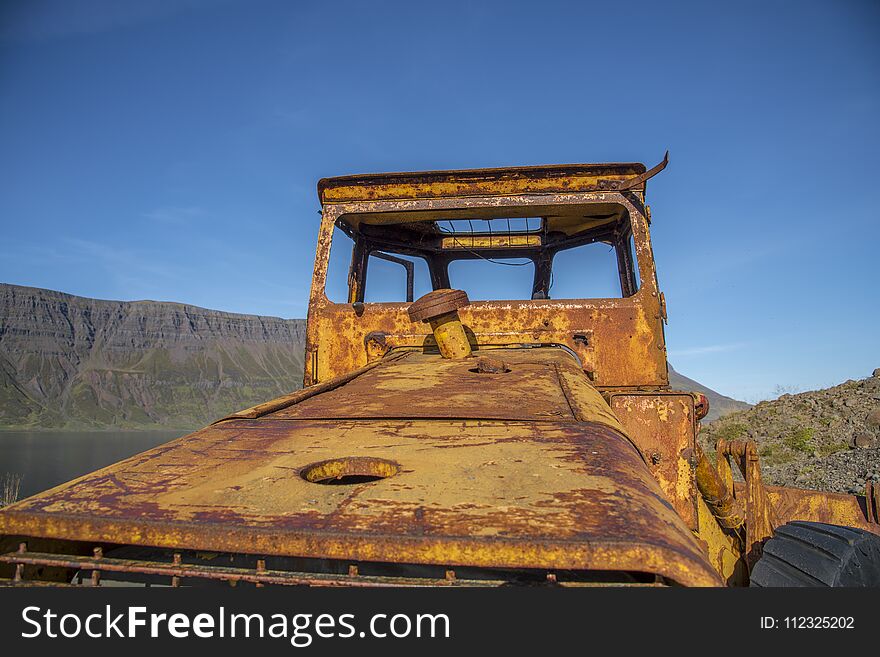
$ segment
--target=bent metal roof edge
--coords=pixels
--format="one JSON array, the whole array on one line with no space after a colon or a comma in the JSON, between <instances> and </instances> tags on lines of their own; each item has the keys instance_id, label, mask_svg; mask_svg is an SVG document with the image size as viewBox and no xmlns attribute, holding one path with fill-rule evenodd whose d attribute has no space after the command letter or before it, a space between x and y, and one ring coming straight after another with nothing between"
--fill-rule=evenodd
<instances>
[{"instance_id":1,"label":"bent metal roof edge","mask_svg":"<svg viewBox=\"0 0 880 657\"><path fill-rule=\"evenodd\" d=\"M587 191L603 189L602 181L619 181L641 175L647 171L643 163L593 163L474 169L363 174L324 178L318 182L317 192L322 204L327 203L387 199L430 198L454 196Z\"/></svg>"}]
</instances>

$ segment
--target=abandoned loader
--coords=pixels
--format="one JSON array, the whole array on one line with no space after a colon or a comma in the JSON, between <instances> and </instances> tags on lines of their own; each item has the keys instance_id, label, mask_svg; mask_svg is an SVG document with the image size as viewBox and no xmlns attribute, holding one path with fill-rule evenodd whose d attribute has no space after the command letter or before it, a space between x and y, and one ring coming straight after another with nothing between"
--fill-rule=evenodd
<instances>
[{"instance_id":1,"label":"abandoned loader","mask_svg":"<svg viewBox=\"0 0 880 657\"><path fill-rule=\"evenodd\" d=\"M763 485L756 446L749 441L718 442L714 464L700 449L695 439L708 406L703 395L670 389L664 335L666 304L657 282L650 236L651 212L645 201L646 181L666 166L666 159L649 171L641 163L593 164L350 176L321 180L317 188L323 209L309 304L304 389L226 417L201 430L0 510L2 576L9 585L125 582L172 585L229 584L338 586L659 585L880 585L880 492L870 480L862 497ZM497 266L521 286L500 298L478 298L485 267ZM351 249L343 299L330 300L331 245ZM380 298L395 274L399 298ZM594 267L592 257L609 259L604 274ZM414 301L416 287L428 292Z\"/></svg>"}]
</instances>

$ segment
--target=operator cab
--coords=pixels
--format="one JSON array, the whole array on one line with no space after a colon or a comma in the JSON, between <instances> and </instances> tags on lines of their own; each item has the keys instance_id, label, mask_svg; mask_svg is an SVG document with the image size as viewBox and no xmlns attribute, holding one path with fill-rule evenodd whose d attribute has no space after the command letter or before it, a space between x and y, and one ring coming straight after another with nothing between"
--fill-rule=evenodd
<instances>
[{"instance_id":1,"label":"operator cab","mask_svg":"<svg viewBox=\"0 0 880 657\"><path fill-rule=\"evenodd\" d=\"M310 299L304 385L309 386L363 366L392 349L430 348L430 327L412 321L406 312L412 301L438 289L465 290L470 301L459 313L475 350L521 345L565 346L574 353L595 385L602 387L662 386L668 383L662 322L665 312L656 282L644 197L645 181L665 166L665 161L649 170L639 163L588 164L347 176L321 180L317 186L323 212Z\"/></svg>"}]
</instances>

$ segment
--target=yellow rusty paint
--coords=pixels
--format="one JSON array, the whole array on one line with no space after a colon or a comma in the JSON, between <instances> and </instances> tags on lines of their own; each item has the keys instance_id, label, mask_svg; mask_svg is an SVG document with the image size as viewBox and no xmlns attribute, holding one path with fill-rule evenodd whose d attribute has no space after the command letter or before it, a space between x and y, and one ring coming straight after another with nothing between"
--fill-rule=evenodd
<instances>
[{"instance_id":1,"label":"yellow rusty paint","mask_svg":"<svg viewBox=\"0 0 880 657\"><path fill-rule=\"evenodd\" d=\"M541 235L505 235L465 235L443 238L441 242L441 248L450 250L459 249L500 248L509 247L538 246L542 244Z\"/></svg>"},{"instance_id":2,"label":"yellow rusty paint","mask_svg":"<svg viewBox=\"0 0 880 657\"><path fill-rule=\"evenodd\" d=\"M855 527L880 534L880 525L869 522L865 514L865 503L864 496L859 496L828 492L771 486L766 486L767 494L780 524L797 519L829 523ZM741 491L741 486L736 484L737 491Z\"/></svg>"},{"instance_id":3,"label":"yellow rusty paint","mask_svg":"<svg viewBox=\"0 0 880 657\"><path fill-rule=\"evenodd\" d=\"M740 530L745 522L745 515L740 503L735 499L733 487L727 484L716 468L705 455L698 444L695 450L697 463L695 475L697 488L701 498L712 513L721 528L732 530Z\"/></svg>"},{"instance_id":4,"label":"yellow rusty paint","mask_svg":"<svg viewBox=\"0 0 880 657\"><path fill-rule=\"evenodd\" d=\"M643 453L650 469L668 498L684 521L692 528L697 528L695 483L693 465L691 458L695 444L695 424L692 395L683 393L651 392L639 392L627 393L616 392L608 394L611 408L620 420L626 432Z\"/></svg>"},{"instance_id":5,"label":"yellow rusty paint","mask_svg":"<svg viewBox=\"0 0 880 657\"><path fill-rule=\"evenodd\" d=\"M737 539L732 535L724 531L718 524L705 502L698 495L697 502L699 529L697 536L706 544L708 558L714 569L728 585L745 584L744 564L741 559L742 555Z\"/></svg>"},{"instance_id":6,"label":"yellow rusty paint","mask_svg":"<svg viewBox=\"0 0 880 657\"><path fill-rule=\"evenodd\" d=\"M306 481L313 483L333 482L342 480L346 477L368 477L385 478L399 474L400 466L392 461L370 457L342 457L340 458L333 458L306 466L299 472Z\"/></svg>"},{"instance_id":7,"label":"yellow rusty paint","mask_svg":"<svg viewBox=\"0 0 880 657\"><path fill-rule=\"evenodd\" d=\"M424 199L443 197L482 196L503 196L557 192L580 192L608 188L611 184L634 177L645 170L643 164L584 164L453 171L421 172L402 174L376 174L322 179L317 187L322 204L342 203L354 201Z\"/></svg>"},{"instance_id":8,"label":"yellow rusty paint","mask_svg":"<svg viewBox=\"0 0 880 657\"><path fill-rule=\"evenodd\" d=\"M459 418L474 419L589 422L603 425L622 433L624 429L598 391L591 385L572 356L560 348L542 348L522 349L507 348L491 351L501 355L510 372L498 374L477 374L474 360L449 360L416 351L392 352L387 358L345 385L292 405L277 404L270 416L279 419L361 418Z\"/></svg>"},{"instance_id":9,"label":"yellow rusty paint","mask_svg":"<svg viewBox=\"0 0 880 657\"><path fill-rule=\"evenodd\" d=\"M572 176L560 181L534 180L525 182L516 180L512 181L498 181L482 184L465 185L455 182L426 183L422 184L392 184L380 185L368 188L357 186L342 186L324 189L322 200L326 204L365 200L394 200L442 197L481 196L485 195L506 196L527 193L543 193L564 190L568 191L591 190L596 189L602 180L624 180L623 176L604 177L594 176Z\"/></svg>"},{"instance_id":10,"label":"yellow rusty paint","mask_svg":"<svg viewBox=\"0 0 880 657\"><path fill-rule=\"evenodd\" d=\"M438 348L443 357L451 359L461 359L470 357L472 352L468 339L457 312L452 312L430 319L429 322Z\"/></svg>"},{"instance_id":11,"label":"yellow rusty paint","mask_svg":"<svg viewBox=\"0 0 880 657\"><path fill-rule=\"evenodd\" d=\"M659 419L662 422L667 422L669 418L669 409L670 403L661 399L657 401L656 408Z\"/></svg>"}]
</instances>

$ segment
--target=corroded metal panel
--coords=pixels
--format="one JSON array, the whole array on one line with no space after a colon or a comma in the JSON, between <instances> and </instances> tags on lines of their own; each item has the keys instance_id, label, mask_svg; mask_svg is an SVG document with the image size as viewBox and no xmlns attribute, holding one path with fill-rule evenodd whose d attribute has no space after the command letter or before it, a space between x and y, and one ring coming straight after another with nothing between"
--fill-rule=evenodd
<instances>
[{"instance_id":1,"label":"corroded metal panel","mask_svg":"<svg viewBox=\"0 0 880 657\"><path fill-rule=\"evenodd\" d=\"M643 181L637 178L646 172L642 163L606 163L602 164L580 164L439 171L387 173L345 176L322 179L318 184L318 194L322 203L335 203L355 200L400 199L451 197L582 191L616 188L620 183L633 181L643 188Z\"/></svg>"},{"instance_id":2,"label":"corroded metal panel","mask_svg":"<svg viewBox=\"0 0 880 657\"><path fill-rule=\"evenodd\" d=\"M264 419L234 420L213 426L21 502L0 512L0 531L5 533L191 549L362 560L516 568L627 570L658 573L682 584L705 585L720 583L687 527L663 502L661 492L629 440L600 424L463 421L299 421ZM311 483L300 475L306 466L341 456L381 458L400 464L398 474L364 484L335 486Z\"/></svg>"},{"instance_id":3,"label":"corroded metal panel","mask_svg":"<svg viewBox=\"0 0 880 657\"><path fill-rule=\"evenodd\" d=\"M862 496L850 495L821 491L772 486L764 486L771 504L780 524L794 520L806 520L855 527L880 534L880 525L870 521L866 511L866 499ZM745 493L742 484L736 483L736 487L741 496Z\"/></svg>"},{"instance_id":4,"label":"corroded metal panel","mask_svg":"<svg viewBox=\"0 0 880 657\"><path fill-rule=\"evenodd\" d=\"M627 434L644 454L650 469L666 496L689 527L697 530L696 497L697 493L694 475L695 420L694 411L694 398L691 394L668 393L615 393L610 396L610 405L622 424Z\"/></svg>"},{"instance_id":5,"label":"corroded metal panel","mask_svg":"<svg viewBox=\"0 0 880 657\"><path fill-rule=\"evenodd\" d=\"M273 418L457 418L511 420L573 421L577 419L559 371L584 380L584 389L590 388L575 359L561 348L493 350L507 365L508 372L480 374L476 359L450 360L419 352L410 352L388 362L384 362L345 385L274 413ZM604 418L595 414L590 418L617 426L613 417L606 411ZM592 399L602 401L593 391Z\"/></svg>"}]
</instances>

